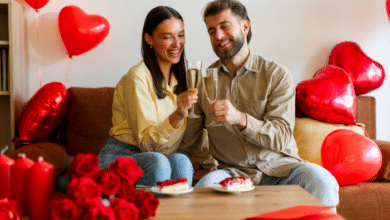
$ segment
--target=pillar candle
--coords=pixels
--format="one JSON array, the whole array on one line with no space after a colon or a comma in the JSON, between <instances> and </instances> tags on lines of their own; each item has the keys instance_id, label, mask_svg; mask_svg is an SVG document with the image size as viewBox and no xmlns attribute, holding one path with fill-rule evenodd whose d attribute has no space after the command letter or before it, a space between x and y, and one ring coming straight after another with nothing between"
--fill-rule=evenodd
<instances>
[{"instance_id":1,"label":"pillar candle","mask_svg":"<svg viewBox=\"0 0 390 220\"><path fill-rule=\"evenodd\" d=\"M27 177L29 169L33 166L35 162L32 160L26 157L26 154L20 154L19 157L12 166L11 169L11 198L16 199L18 200L22 211L22 214L26 216L28 208L27 203Z\"/></svg>"},{"instance_id":2,"label":"pillar candle","mask_svg":"<svg viewBox=\"0 0 390 220\"><path fill-rule=\"evenodd\" d=\"M11 171L11 167L14 163L15 161L4 154L4 151L8 149L8 147L6 147L0 154L0 198L9 197L10 195L10 187Z\"/></svg>"},{"instance_id":3,"label":"pillar candle","mask_svg":"<svg viewBox=\"0 0 390 220\"><path fill-rule=\"evenodd\" d=\"M54 191L54 166L51 164L43 160L43 157L40 156L33 166L29 169L27 177L27 183L28 181L27 189L28 211L28 215L31 220L47 220L47 215L48 205L53 195Z\"/></svg>"}]
</instances>

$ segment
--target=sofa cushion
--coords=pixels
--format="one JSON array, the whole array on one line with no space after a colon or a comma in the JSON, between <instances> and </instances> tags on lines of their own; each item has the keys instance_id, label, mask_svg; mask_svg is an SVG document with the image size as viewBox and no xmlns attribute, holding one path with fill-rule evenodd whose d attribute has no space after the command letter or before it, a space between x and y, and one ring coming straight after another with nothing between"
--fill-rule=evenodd
<instances>
[{"instance_id":1,"label":"sofa cushion","mask_svg":"<svg viewBox=\"0 0 390 220\"><path fill-rule=\"evenodd\" d=\"M8 154L7 155L13 159L16 160L19 158L19 154L22 153L26 154L26 158L27 157L34 161L37 161L38 157L42 156L45 161L51 164L55 167L55 173L58 174L64 171L64 160L67 154L64 147L61 145L55 143L49 142L38 142L40 143L35 143L32 145L24 145L12 151Z\"/></svg>"},{"instance_id":2,"label":"sofa cushion","mask_svg":"<svg viewBox=\"0 0 390 220\"><path fill-rule=\"evenodd\" d=\"M68 154L75 155L79 153L93 152L97 155L100 151L109 135L109 131L112 126L112 104L115 88L111 87L96 88L74 87L69 88L70 94L67 116L67 120L66 145Z\"/></svg>"},{"instance_id":3,"label":"sofa cushion","mask_svg":"<svg viewBox=\"0 0 390 220\"><path fill-rule=\"evenodd\" d=\"M383 181L390 181L390 142L386 141L375 140L373 141L377 144L381 151L382 155L382 165L378 173L378 177L377 175L378 180Z\"/></svg>"},{"instance_id":4,"label":"sofa cushion","mask_svg":"<svg viewBox=\"0 0 390 220\"><path fill-rule=\"evenodd\" d=\"M378 219L383 220L390 219L389 211L390 203L390 183L385 183L372 181L368 181L354 185L340 187L339 194L339 199L340 201L337 207L337 212L346 219L361 220L371 220Z\"/></svg>"},{"instance_id":5,"label":"sofa cushion","mask_svg":"<svg viewBox=\"0 0 390 220\"><path fill-rule=\"evenodd\" d=\"M352 126L348 125L336 124L331 124L310 118L296 118L294 130L294 137L298 146L298 154L302 159L322 166L321 159L321 148L323 141L329 133L335 130L340 129L347 129L352 130L362 135L365 135L364 125L357 126L359 125Z\"/></svg>"}]
</instances>

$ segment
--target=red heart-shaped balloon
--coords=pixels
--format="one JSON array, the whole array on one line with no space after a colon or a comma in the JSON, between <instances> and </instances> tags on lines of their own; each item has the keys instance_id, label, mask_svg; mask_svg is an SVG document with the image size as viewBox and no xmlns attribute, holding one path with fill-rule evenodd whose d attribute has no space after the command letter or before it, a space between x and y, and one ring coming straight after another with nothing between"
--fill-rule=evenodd
<instances>
[{"instance_id":1,"label":"red heart-shaped balloon","mask_svg":"<svg viewBox=\"0 0 390 220\"><path fill-rule=\"evenodd\" d=\"M28 3L32 8L36 9L36 11L46 5L49 1L50 0L25 0L27 4Z\"/></svg>"},{"instance_id":2,"label":"red heart-shaped balloon","mask_svg":"<svg viewBox=\"0 0 390 220\"><path fill-rule=\"evenodd\" d=\"M341 68L331 65L327 65L316 72L313 78L299 83L296 88L296 105L307 115L315 119L329 123L336 124L355 124L356 106L356 97L352 81L346 72Z\"/></svg>"},{"instance_id":3,"label":"red heart-shaped balloon","mask_svg":"<svg viewBox=\"0 0 390 220\"><path fill-rule=\"evenodd\" d=\"M26 142L33 141L40 141L47 140L53 133L62 121L65 116L67 110L69 99L69 92L63 84L58 82L53 82L47 84L38 90L34 95L27 103L24 107L21 114L19 133L19 139Z\"/></svg>"},{"instance_id":4,"label":"red heart-shaped balloon","mask_svg":"<svg viewBox=\"0 0 390 220\"><path fill-rule=\"evenodd\" d=\"M59 16L58 22L61 36L67 50L69 56L71 57L74 55L79 55L88 51L92 49L102 42L105 39L109 32L110 28L108 21L103 17L99 15L90 15L86 14L83 10L76 6L66 6L60 11Z\"/></svg>"},{"instance_id":5,"label":"red heart-shaped balloon","mask_svg":"<svg viewBox=\"0 0 390 220\"><path fill-rule=\"evenodd\" d=\"M378 146L370 139L350 130L344 129L339 129L329 134L324 140L321 149L321 159L323 167L333 174L340 185L350 185L355 184L369 180L372 177L377 174L382 164L382 155Z\"/></svg>"},{"instance_id":6,"label":"red heart-shaped balloon","mask_svg":"<svg viewBox=\"0 0 390 220\"><path fill-rule=\"evenodd\" d=\"M342 42L334 47L331 53L329 60L329 64L337 66L345 70L350 76L353 82L355 90L356 95L365 94L378 88L382 85L385 77L384 69L381 64L373 60L365 54L357 43L353 42Z\"/></svg>"}]
</instances>

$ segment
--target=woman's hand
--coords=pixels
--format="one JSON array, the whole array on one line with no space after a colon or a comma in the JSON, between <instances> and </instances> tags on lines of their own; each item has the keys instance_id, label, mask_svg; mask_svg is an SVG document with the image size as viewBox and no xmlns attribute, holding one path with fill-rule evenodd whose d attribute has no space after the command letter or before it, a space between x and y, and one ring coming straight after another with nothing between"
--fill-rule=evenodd
<instances>
[{"instance_id":1,"label":"woman's hand","mask_svg":"<svg viewBox=\"0 0 390 220\"><path fill-rule=\"evenodd\" d=\"M182 93L177 96L177 109L178 113L180 113L182 117L184 117L188 116L188 110L196 103L198 98L197 93L198 95L198 90L196 89L191 89L193 90L188 90Z\"/></svg>"},{"instance_id":2,"label":"woman's hand","mask_svg":"<svg viewBox=\"0 0 390 220\"><path fill-rule=\"evenodd\" d=\"M197 93L198 95L198 90L196 89L191 89L193 90L188 90L182 93L177 96L177 108L170 116L170 123L174 128L178 128L180 123L184 118L185 117L189 115L188 110L196 103L198 98Z\"/></svg>"}]
</instances>

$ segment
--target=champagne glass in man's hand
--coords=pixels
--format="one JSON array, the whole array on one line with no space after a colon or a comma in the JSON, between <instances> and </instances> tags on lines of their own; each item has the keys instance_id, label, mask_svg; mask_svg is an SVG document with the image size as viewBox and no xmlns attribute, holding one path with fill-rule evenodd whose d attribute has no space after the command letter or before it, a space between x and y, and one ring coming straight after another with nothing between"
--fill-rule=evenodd
<instances>
[{"instance_id":1,"label":"champagne glass in man's hand","mask_svg":"<svg viewBox=\"0 0 390 220\"><path fill-rule=\"evenodd\" d=\"M188 89L194 89L198 87L198 84L200 80L200 76L202 65L202 61L198 60L187 60L186 63L186 73L187 85ZM199 118L200 116L195 114L194 111L194 107L192 106L190 110L189 108L189 113L187 117L192 118Z\"/></svg>"},{"instance_id":2,"label":"champagne glass in man's hand","mask_svg":"<svg viewBox=\"0 0 390 220\"><path fill-rule=\"evenodd\" d=\"M204 71L203 74L203 82L205 93L206 91L207 98L210 103L210 104L217 100L218 79L218 69L216 68L209 68ZM205 126L219 126L223 124L221 122L217 123L214 118L211 123Z\"/></svg>"}]
</instances>

